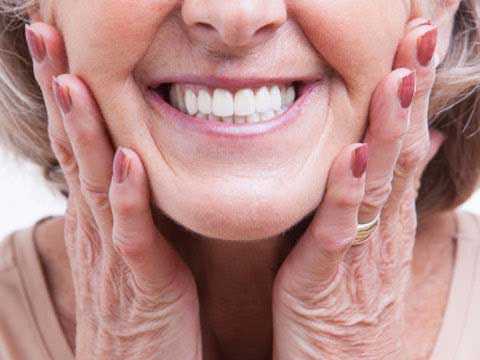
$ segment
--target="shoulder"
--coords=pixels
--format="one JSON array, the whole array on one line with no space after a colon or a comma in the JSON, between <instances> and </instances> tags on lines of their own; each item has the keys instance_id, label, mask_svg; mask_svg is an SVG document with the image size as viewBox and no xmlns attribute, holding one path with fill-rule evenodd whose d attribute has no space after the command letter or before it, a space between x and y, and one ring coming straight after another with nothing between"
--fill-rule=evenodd
<instances>
[{"instance_id":1,"label":"shoulder","mask_svg":"<svg viewBox=\"0 0 480 360\"><path fill-rule=\"evenodd\" d=\"M0 347L6 354L6 359L47 359L43 350L42 339L38 326L44 323L48 314L48 309L45 305L47 294L42 281L42 276L34 243L34 236L35 226L47 218L42 218L31 225L11 232L0 241L0 297L1 301L0 312Z\"/></svg>"},{"instance_id":2,"label":"shoulder","mask_svg":"<svg viewBox=\"0 0 480 360\"><path fill-rule=\"evenodd\" d=\"M22 268L29 257L28 254L31 248L33 248L33 231L36 223L30 226L19 229L7 234L4 238L0 240L0 296L3 300L6 296L10 297L14 294L18 294L17 289L23 285L22 279L24 271Z\"/></svg>"},{"instance_id":3,"label":"shoulder","mask_svg":"<svg viewBox=\"0 0 480 360\"><path fill-rule=\"evenodd\" d=\"M17 266L15 247L14 248L15 241L24 229L20 229L22 230L17 230L7 234L4 238L0 240L0 274L10 271L13 268Z\"/></svg>"}]
</instances>

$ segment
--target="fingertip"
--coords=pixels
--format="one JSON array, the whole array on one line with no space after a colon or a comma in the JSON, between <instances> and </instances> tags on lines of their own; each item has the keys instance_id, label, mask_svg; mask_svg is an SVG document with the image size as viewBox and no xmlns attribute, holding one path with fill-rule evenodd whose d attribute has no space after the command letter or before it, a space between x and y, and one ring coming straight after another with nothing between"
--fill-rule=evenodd
<instances>
[{"instance_id":1,"label":"fingertip","mask_svg":"<svg viewBox=\"0 0 480 360\"><path fill-rule=\"evenodd\" d=\"M351 159L351 166L352 174L355 178L359 178L363 177L366 171L368 158L368 143L363 144L358 146L354 148L352 152Z\"/></svg>"},{"instance_id":2,"label":"fingertip","mask_svg":"<svg viewBox=\"0 0 480 360\"><path fill-rule=\"evenodd\" d=\"M49 60L51 65L53 65L55 69L64 69L66 66L66 56L64 46L64 42L62 36L58 30L53 26L45 22L36 21L25 25L37 34L38 34L42 37L46 50L46 55Z\"/></svg>"},{"instance_id":3,"label":"fingertip","mask_svg":"<svg viewBox=\"0 0 480 360\"><path fill-rule=\"evenodd\" d=\"M116 153L121 152L125 158L125 160L128 165L128 173L129 181L134 182L139 184L137 185L146 185L146 174L142 160L139 156L135 151L128 147L119 147ZM114 166L114 172L115 170L115 164Z\"/></svg>"},{"instance_id":4,"label":"fingertip","mask_svg":"<svg viewBox=\"0 0 480 360\"><path fill-rule=\"evenodd\" d=\"M368 153L368 145L361 143L356 143L346 146L336 158L331 168L328 179L324 202L326 206L331 209L335 209L341 212L350 209L357 209L364 194L365 187Z\"/></svg>"},{"instance_id":5,"label":"fingertip","mask_svg":"<svg viewBox=\"0 0 480 360\"><path fill-rule=\"evenodd\" d=\"M368 152L368 143L353 143L348 145L338 154L333 163L329 175L329 182L332 185L338 185L340 180L341 183L350 183L356 179L361 178L365 171Z\"/></svg>"},{"instance_id":6,"label":"fingertip","mask_svg":"<svg viewBox=\"0 0 480 360\"><path fill-rule=\"evenodd\" d=\"M112 178L109 195L113 211L122 217L137 213L143 214L149 210L149 193L144 168L139 156L130 148L119 146L116 151L114 158L112 169Z\"/></svg>"}]
</instances>

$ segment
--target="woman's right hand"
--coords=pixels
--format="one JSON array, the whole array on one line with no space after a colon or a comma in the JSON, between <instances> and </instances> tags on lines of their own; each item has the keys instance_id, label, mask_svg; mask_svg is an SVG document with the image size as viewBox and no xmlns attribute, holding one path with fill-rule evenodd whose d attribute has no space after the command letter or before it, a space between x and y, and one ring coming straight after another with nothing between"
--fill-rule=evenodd
<instances>
[{"instance_id":1,"label":"woman's right hand","mask_svg":"<svg viewBox=\"0 0 480 360\"><path fill-rule=\"evenodd\" d=\"M195 281L190 270L155 226L151 213L148 180L140 158L131 149L118 149L115 155L103 119L90 91L80 79L70 74L62 74L67 70L62 37L55 28L45 23L35 22L26 33L34 64L35 77L42 91L48 115L49 135L52 147L66 177L69 193L65 222L65 241L74 283L76 307L76 322L75 359L158 359L160 355L162 359L202 359L202 352L199 307ZM52 76L57 76L59 87L52 82Z\"/></svg>"}]
</instances>

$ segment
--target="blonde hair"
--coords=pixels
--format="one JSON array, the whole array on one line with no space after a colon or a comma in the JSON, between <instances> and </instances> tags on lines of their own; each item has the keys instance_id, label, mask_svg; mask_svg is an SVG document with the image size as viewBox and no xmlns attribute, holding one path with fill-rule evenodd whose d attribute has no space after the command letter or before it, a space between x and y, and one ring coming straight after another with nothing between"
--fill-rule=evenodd
<instances>
[{"instance_id":1,"label":"blonde hair","mask_svg":"<svg viewBox=\"0 0 480 360\"><path fill-rule=\"evenodd\" d=\"M447 139L435 157L429 164L424 172L417 202L417 209L420 221L422 216L443 210L453 209L468 199L476 189L480 173L480 0L463 0L456 14L451 42L445 59L438 70L436 81L430 100L429 123L447 135ZM28 22L27 9L38 10L38 0L0 0L0 111L0 141L17 155L40 166L47 181L68 197L68 189L62 171L50 147L47 129L47 115L41 91L33 75L32 64L24 36L24 25Z\"/></svg>"}]
</instances>

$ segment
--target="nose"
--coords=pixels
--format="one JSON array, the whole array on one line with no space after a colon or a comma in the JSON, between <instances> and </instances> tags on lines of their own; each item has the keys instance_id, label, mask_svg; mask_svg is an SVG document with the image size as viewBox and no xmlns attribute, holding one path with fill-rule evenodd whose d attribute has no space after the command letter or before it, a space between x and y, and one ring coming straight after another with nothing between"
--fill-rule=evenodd
<instances>
[{"instance_id":1,"label":"nose","mask_svg":"<svg viewBox=\"0 0 480 360\"><path fill-rule=\"evenodd\" d=\"M252 47L274 35L277 29L285 23L287 16L285 0L184 0L182 7L182 16L190 35L198 41L211 43L218 40L225 46L233 48L248 46Z\"/></svg>"}]
</instances>

